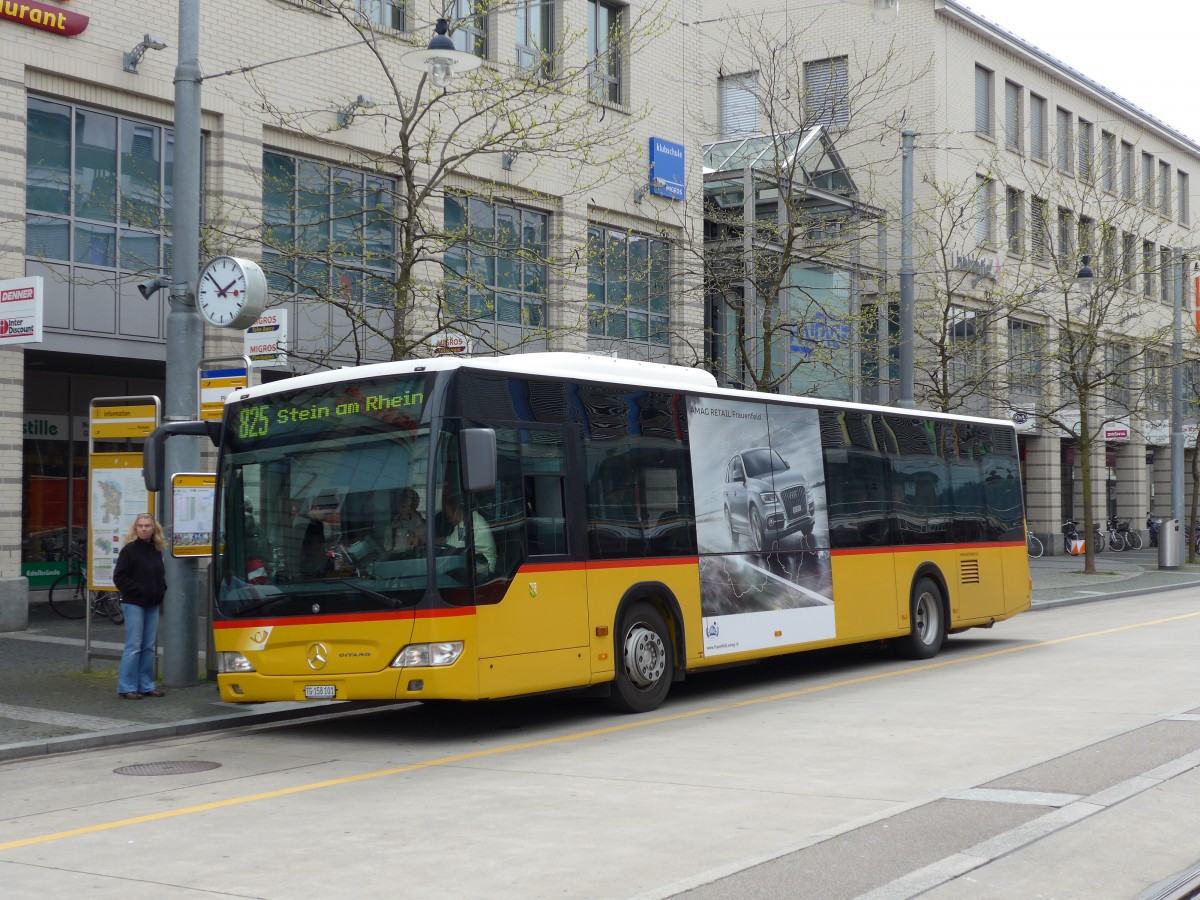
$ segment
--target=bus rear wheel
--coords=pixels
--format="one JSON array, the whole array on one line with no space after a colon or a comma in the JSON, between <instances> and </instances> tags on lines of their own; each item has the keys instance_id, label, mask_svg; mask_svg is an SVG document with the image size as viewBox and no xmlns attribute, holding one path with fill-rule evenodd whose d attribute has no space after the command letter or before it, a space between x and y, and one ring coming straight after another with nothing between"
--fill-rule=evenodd
<instances>
[{"instance_id":1,"label":"bus rear wheel","mask_svg":"<svg viewBox=\"0 0 1200 900\"><path fill-rule=\"evenodd\" d=\"M930 659L938 653L944 642L947 631L944 603L941 590L931 578L922 577L915 584L910 605L910 634L896 642L898 654L910 659Z\"/></svg>"},{"instance_id":2,"label":"bus rear wheel","mask_svg":"<svg viewBox=\"0 0 1200 900\"><path fill-rule=\"evenodd\" d=\"M674 675L674 654L668 629L662 614L651 603L639 601L630 606L622 618L615 642L616 662L616 674L608 699L609 707L620 712L641 713L656 709L665 699Z\"/></svg>"}]
</instances>

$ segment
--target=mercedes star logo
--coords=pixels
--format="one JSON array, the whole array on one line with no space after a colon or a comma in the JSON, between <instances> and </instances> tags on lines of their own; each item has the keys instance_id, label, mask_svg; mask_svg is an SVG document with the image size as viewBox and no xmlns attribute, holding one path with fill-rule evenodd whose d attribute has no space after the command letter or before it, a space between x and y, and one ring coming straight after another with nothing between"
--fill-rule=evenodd
<instances>
[{"instance_id":1,"label":"mercedes star logo","mask_svg":"<svg viewBox=\"0 0 1200 900\"><path fill-rule=\"evenodd\" d=\"M307 661L309 666L314 670L324 669L329 657L328 651L325 645L321 643L314 643L308 648L307 655Z\"/></svg>"}]
</instances>

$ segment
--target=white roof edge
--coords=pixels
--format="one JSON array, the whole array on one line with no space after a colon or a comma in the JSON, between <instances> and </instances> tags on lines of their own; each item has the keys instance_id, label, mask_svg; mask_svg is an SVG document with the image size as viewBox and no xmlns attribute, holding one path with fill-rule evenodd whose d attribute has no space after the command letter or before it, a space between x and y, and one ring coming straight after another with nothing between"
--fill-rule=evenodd
<instances>
[{"instance_id":1,"label":"white roof edge","mask_svg":"<svg viewBox=\"0 0 1200 900\"><path fill-rule=\"evenodd\" d=\"M720 387L710 372L690 367L564 351L548 351L495 357L463 357L447 356L380 363L322 371L262 385L230 394L228 399L233 400L269 395L277 391L339 383L351 376L364 379L413 373L468 368L517 374L546 375L549 367L563 378L611 384L626 382L657 388L698 391L713 396L751 401L774 401L795 399L817 408L840 409L847 405L844 401L805 396L799 397ZM870 404L854 404L854 408L870 412L900 415L910 414L943 419L1015 427L1009 419L972 416L928 410L915 410Z\"/></svg>"},{"instance_id":2,"label":"white roof edge","mask_svg":"<svg viewBox=\"0 0 1200 900\"><path fill-rule=\"evenodd\" d=\"M1092 96L1100 102L1114 107L1138 120L1167 141L1181 145L1190 152L1200 156L1200 143L1169 126L1163 121L1031 43L976 13L956 0L934 0L935 14L943 14L1002 44L1013 53L1053 71L1083 92Z\"/></svg>"}]
</instances>

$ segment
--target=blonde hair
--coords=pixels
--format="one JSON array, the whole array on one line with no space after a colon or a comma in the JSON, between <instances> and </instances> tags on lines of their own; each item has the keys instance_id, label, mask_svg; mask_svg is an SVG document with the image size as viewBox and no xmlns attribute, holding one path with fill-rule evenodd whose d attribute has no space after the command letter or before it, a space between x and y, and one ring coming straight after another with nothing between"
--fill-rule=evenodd
<instances>
[{"instance_id":1,"label":"blonde hair","mask_svg":"<svg viewBox=\"0 0 1200 900\"><path fill-rule=\"evenodd\" d=\"M141 513L136 516L125 538L125 544L131 543L139 539L137 532L137 522L147 519L154 524L154 535L152 540L156 549L160 551L164 550L166 546L166 540L161 526L154 516L148 513Z\"/></svg>"}]
</instances>

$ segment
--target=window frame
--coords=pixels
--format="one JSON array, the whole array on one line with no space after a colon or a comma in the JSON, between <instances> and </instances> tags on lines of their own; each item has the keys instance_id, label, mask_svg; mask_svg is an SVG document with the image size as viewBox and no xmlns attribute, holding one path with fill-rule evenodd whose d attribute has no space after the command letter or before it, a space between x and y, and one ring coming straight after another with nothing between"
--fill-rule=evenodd
<instances>
[{"instance_id":1,"label":"window frame","mask_svg":"<svg viewBox=\"0 0 1200 900\"><path fill-rule=\"evenodd\" d=\"M614 341L637 346L650 353L651 348L669 347L671 330L671 271L673 245L662 238L633 230L592 222L587 229L588 278L587 282L588 340ZM643 303L634 288L638 285L637 258L632 248L644 242L645 295ZM645 335L634 334L633 324L644 315ZM612 253L618 246L623 248L619 265ZM623 281L613 278L618 264L624 274ZM662 272L656 272L655 259L666 269ZM620 322L622 334L612 333ZM621 291L611 291L610 286L621 285Z\"/></svg>"},{"instance_id":2,"label":"window frame","mask_svg":"<svg viewBox=\"0 0 1200 900\"><path fill-rule=\"evenodd\" d=\"M1029 99L1029 119L1030 125L1029 142L1030 156L1039 162L1046 163L1047 159L1048 101L1042 96L1030 92Z\"/></svg>"},{"instance_id":3,"label":"window frame","mask_svg":"<svg viewBox=\"0 0 1200 900\"><path fill-rule=\"evenodd\" d=\"M849 56L842 55L806 61L804 65L804 84L805 90L804 113L806 127L812 127L819 124L828 127L847 127L851 119L849 76Z\"/></svg>"},{"instance_id":4,"label":"window frame","mask_svg":"<svg viewBox=\"0 0 1200 900\"><path fill-rule=\"evenodd\" d=\"M518 0L515 11L515 44L516 62L518 69L528 72L536 72L540 78L550 78L553 74L554 24L555 0ZM536 27L531 27L530 11L536 8L541 10ZM535 30L540 31L535 40L532 32Z\"/></svg>"},{"instance_id":5,"label":"window frame","mask_svg":"<svg viewBox=\"0 0 1200 900\"><path fill-rule=\"evenodd\" d=\"M975 134L991 138L995 138L995 128L994 71L976 62L975 67Z\"/></svg>"},{"instance_id":6,"label":"window frame","mask_svg":"<svg viewBox=\"0 0 1200 900\"><path fill-rule=\"evenodd\" d=\"M627 102L628 87L626 83L624 52L624 35L628 10L625 5L605 0L588 0L588 66L589 96L592 101L619 106ZM603 45L599 39L602 25L604 32Z\"/></svg>"}]
</instances>

